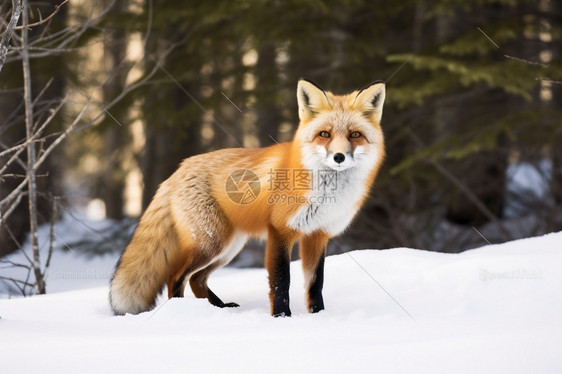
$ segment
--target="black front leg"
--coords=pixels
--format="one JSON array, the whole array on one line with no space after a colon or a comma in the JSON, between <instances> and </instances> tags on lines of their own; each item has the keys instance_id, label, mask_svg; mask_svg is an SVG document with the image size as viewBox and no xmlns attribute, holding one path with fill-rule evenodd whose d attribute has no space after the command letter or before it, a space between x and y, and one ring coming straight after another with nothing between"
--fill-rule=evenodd
<instances>
[{"instance_id":1,"label":"black front leg","mask_svg":"<svg viewBox=\"0 0 562 374\"><path fill-rule=\"evenodd\" d=\"M292 244L289 244L287 240L283 240L276 235L270 232L266 252L266 265L269 275L271 314L276 317L286 317L291 316L289 304L290 272L290 255Z\"/></svg>"},{"instance_id":2,"label":"black front leg","mask_svg":"<svg viewBox=\"0 0 562 374\"><path fill-rule=\"evenodd\" d=\"M291 316L289 301L290 277L290 259L287 253L287 248L279 248L276 258L273 273L270 271L270 297L272 305L272 315L276 317L286 317Z\"/></svg>"},{"instance_id":3,"label":"black front leg","mask_svg":"<svg viewBox=\"0 0 562 374\"><path fill-rule=\"evenodd\" d=\"M309 312L316 313L324 309L324 303L322 293L324 278L324 268L326 249L327 243L329 239L329 235L320 231L307 236L303 237L300 244L300 252L305 279L306 301Z\"/></svg>"},{"instance_id":4,"label":"black front leg","mask_svg":"<svg viewBox=\"0 0 562 374\"><path fill-rule=\"evenodd\" d=\"M313 282L310 286L308 293L308 308L310 313L316 313L324 309L324 305L322 293L324 278L324 266L325 258L323 254L317 265Z\"/></svg>"}]
</instances>

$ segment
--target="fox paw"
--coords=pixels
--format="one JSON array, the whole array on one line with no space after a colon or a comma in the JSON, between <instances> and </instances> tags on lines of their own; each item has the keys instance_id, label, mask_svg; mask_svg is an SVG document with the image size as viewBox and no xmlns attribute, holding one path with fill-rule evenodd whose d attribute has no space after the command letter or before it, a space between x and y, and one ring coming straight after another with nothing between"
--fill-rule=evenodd
<instances>
[{"instance_id":1,"label":"fox paw","mask_svg":"<svg viewBox=\"0 0 562 374\"><path fill-rule=\"evenodd\" d=\"M240 305L236 303L232 302L228 302L230 303L225 303L221 306L224 307L231 308L240 307Z\"/></svg>"}]
</instances>

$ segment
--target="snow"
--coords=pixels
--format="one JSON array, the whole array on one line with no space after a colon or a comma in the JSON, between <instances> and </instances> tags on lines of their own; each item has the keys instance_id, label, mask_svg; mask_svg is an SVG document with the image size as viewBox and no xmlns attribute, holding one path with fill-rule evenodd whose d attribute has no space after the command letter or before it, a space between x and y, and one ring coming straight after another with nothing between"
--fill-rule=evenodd
<instances>
[{"instance_id":1,"label":"snow","mask_svg":"<svg viewBox=\"0 0 562 374\"><path fill-rule=\"evenodd\" d=\"M550 186L552 176L553 165L551 159L542 159L536 162L523 162L513 163L508 166L506 172L506 182L504 215L507 219L527 215L536 211L538 207L547 207L551 208L555 206Z\"/></svg>"},{"instance_id":2,"label":"snow","mask_svg":"<svg viewBox=\"0 0 562 374\"><path fill-rule=\"evenodd\" d=\"M324 297L327 310L309 315L304 306L303 275L298 261L291 264L291 318L274 318L269 315L267 276L265 269L222 269L210 276L210 287L226 302L238 302L241 308L219 309L186 293L186 298L166 300L163 296L155 310L138 315L112 316L107 301L109 277L118 257L116 253L90 258L76 251L56 251L47 283L49 295L0 300L0 373L102 372L293 373L339 372L458 373L557 373L562 372L562 232L468 251L458 254L443 254L404 248L356 251L326 258Z\"/></svg>"}]
</instances>

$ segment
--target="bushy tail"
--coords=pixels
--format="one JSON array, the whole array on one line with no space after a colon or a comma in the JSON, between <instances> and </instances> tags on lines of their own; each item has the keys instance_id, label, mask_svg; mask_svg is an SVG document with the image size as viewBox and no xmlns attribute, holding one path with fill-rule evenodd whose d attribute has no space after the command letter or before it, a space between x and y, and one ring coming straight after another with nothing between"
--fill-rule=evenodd
<instances>
[{"instance_id":1,"label":"bushy tail","mask_svg":"<svg viewBox=\"0 0 562 374\"><path fill-rule=\"evenodd\" d=\"M162 290L169 274L169 260L172 260L177 244L174 226L170 216L166 194L159 190L143 216L129 244L126 248L117 264L110 286L109 301L114 314L123 315L127 313L136 314L152 309L155 305L157 297Z\"/></svg>"}]
</instances>

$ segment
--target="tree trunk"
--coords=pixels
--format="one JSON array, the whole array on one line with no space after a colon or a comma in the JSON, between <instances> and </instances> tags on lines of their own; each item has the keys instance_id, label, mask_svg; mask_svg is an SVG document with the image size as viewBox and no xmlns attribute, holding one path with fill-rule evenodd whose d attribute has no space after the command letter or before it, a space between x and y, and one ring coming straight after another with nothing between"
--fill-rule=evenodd
<instances>
[{"instance_id":1,"label":"tree trunk","mask_svg":"<svg viewBox=\"0 0 562 374\"><path fill-rule=\"evenodd\" d=\"M105 171L101 177L103 182L100 193L106 208L106 217L114 219L123 219L124 207L124 194L126 174L123 163L123 156L128 145L129 133L127 107L117 106L106 110L110 113L106 118L105 123L106 129L104 135L104 146L107 163ZM104 38L104 49L106 69L113 77L103 87L104 102L109 102L122 91L126 81L128 70L124 65L128 41L126 30L118 28ZM117 0L114 6L114 12L121 15L127 11L128 0Z\"/></svg>"},{"instance_id":2,"label":"tree trunk","mask_svg":"<svg viewBox=\"0 0 562 374\"><path fill-rule=\"evenodd\" d=\"M41 269L40 255L37 234L38 225L37 206L37 189L35 163L36 159L36 143L30 142L27 147L28 206L29 207L30 237L30 241L32 249L32 265L36 281L37 294L46 294L46 287ZM26 138L29 140L34 135L34 125L33 102L31 87L31 77L29 53L29 38L28 29L25 25L29 24L28 11L28 0L23 0L24 7L23 12L22 23L24 27L22 31L22 61L24 85L24 100L25 112Z\"/></svg>"},{"instance_id":3,"label":"tree trunk","mask_svg":"<svg viewBox=\"0 0 562 374\"><path fill-rule=\"evenodd\" d=\"M269 43L263 45L258 52L258 60L255 69L255 73L257 80L256 92L257 90L255 108L257 116L258 137L261 146L267 146L275 143L277 140L278 129L281 121L281 115L279 111L279 106L277 102L278 88L279 84L276 63L276 45Z\"/></svg>"}]
</instances>

